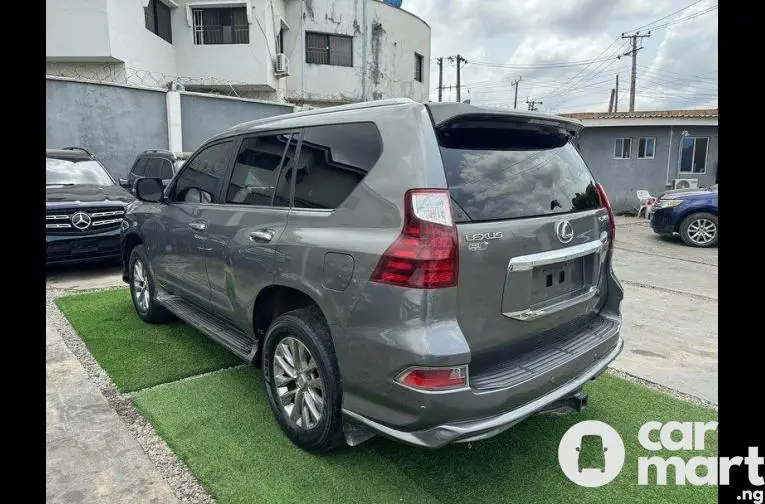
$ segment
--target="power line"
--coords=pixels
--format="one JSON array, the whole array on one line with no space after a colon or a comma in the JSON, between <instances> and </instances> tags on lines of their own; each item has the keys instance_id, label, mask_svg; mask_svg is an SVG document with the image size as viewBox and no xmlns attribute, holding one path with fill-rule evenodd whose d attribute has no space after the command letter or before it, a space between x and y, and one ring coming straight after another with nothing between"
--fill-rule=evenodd
<instances>
[{"instance_id":1,"label":"power line","mask_svg":"<svg viewBox=\"0 0 765 504\"><path fill-rule=\"evenodd\" d=\"M656 31L684 22L691 20L713 11L719 7L715 4L714 6L685 17L669 22L659 25L650 27L652 31Z\"/></svg>"},{"instance_id":2,"label":"power line","mask_svg":"<svg viewBox=\"0 0 765 504\"><path fill-rule=\"evenodd\" d=\"M674 15L684 11L689 8L694 6L706 0L698 0L696 1L660 18L650 22L646 24L629 31L637 31L645 29L656 23L657 23Z\"/></svg>"},{"instance_id":3,"label":"power line","mask_svg":"<svg viewBox=\"0 0 765 504\"><path fill-rule=\"evenodd\" d=\"M579 71L575 76L561 84L557 89L545 97L549 101L554 100L554 105L560 103L562 99L570 94L577 89L577 85L595 76L598 71L604 72L616 63L621 56L621 52L627 44L623 43L616 50L619 54L607 64L601 63L587 73L585 68ZM606 49L606 50L615 44L620 38L616 38Z\"/></svg>"},{"instance_id":4,"label":"power line","mask_svg":"<svg viewBox=\"0 0 765 504\"><path fill-rule=\"evenodd\" d=\"M496 68L521 69L550 69L588 65L602 61L607 61L612 58L592 58L594 59L576 61L530 64L521 64L499 63L473 61L472 65Z\"/></svg>"}]
</instances>

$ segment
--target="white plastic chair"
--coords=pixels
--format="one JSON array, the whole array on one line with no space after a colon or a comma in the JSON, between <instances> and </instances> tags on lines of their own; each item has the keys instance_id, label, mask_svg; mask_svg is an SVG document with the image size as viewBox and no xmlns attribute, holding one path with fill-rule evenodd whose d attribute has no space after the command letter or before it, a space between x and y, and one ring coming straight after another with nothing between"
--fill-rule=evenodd
<instances>
[{"instance_id":1,"label":"white plastic chair","mask_svg":"<svg viewBox=\"0 0 765 504\"><path fill-rule=\"evenodd\" d=\"M645 190L636 190L636 195L639 201L640 205L637 214L638 219L643 211L645 211L644 214L645 218L649 219L651 215L653 206L655 205L656 198L650 195L649 191Z\"/></svg>"}]
</instances>

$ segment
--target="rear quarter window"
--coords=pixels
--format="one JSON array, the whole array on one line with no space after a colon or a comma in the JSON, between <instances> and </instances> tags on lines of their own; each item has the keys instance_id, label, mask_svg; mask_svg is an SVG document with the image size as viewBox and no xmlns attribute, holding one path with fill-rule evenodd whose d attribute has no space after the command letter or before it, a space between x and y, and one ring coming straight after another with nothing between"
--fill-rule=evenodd
<instances>
[{"instance_id":1,"label":"rear quarter window","mask_svg":"<svg viewBox=\"0 0 765 504\"><path fill-rule=\"evenodd\" d=\"M547 131L522 128L466 125L438 133L446 178L453 199L456 204L455 211L459 222L503 220L574 212L598 208L599 202L593 178L577 150L566 136L553 134Z\"/></svg>"},{"instance_id":2,"label":"rear quarter window","mask_svg":"<svg viewBox=\"0 0 765 504\"><path fill-rule=\"evenodd\" d=\"M367 122L309 127L302 131L302 144L296 169L290 168L286 174L289 181L295 171L294 208L335 209L343 203L377 162L382 153L382 143L376 124Z\"/></svg>"}]
</instances>

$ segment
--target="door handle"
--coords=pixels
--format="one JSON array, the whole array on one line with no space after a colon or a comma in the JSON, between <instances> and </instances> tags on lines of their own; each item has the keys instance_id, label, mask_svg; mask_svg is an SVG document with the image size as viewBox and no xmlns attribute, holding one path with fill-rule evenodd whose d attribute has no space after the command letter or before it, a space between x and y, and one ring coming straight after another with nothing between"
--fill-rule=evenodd
<instances>
[{"instance_id":1,"label":"door handle","mask_svg":"<svg viewBox=\"0 0 765 504\"><path fill-rule=\"evenodd\" d=\"M256 231L250 233L249 239L254 242L269 242L273 239L274 235L274 231L269 229L264 229Z\"/></svg>"},{"instance_id":2,"label":"door handle","mask_svg":"<svg viewBox=\"0 0 765 504\"><path fill-rule=\"evenodd\" d=\"M195 222L191 222L188 224L190 228L195 230L198 231L205 231L207 227L207 223L206 222L198 221L193 221Z\"/></svg>"}]
</instances>

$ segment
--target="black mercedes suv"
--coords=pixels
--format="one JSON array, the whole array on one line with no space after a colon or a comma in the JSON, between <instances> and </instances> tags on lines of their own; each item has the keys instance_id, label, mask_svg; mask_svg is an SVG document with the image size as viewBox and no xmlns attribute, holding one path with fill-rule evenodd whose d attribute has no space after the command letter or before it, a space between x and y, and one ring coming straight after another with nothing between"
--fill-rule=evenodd
<instances>
[{"instance_id":1,"label":"black mercedes suv","mask_svg":"<svg viewBox=\"0 0 765 504\"><path fill-rule=\"evenodd\" d=\"M121 187L101 163L85 149L71 147L63 149L46 149L46 264L76 262L103 259L120 259L120 227L127 204L134 200L133 196Z\"/></svg>"}]
</instances>

